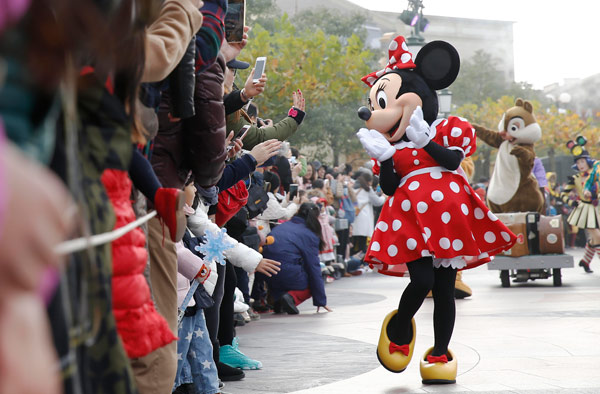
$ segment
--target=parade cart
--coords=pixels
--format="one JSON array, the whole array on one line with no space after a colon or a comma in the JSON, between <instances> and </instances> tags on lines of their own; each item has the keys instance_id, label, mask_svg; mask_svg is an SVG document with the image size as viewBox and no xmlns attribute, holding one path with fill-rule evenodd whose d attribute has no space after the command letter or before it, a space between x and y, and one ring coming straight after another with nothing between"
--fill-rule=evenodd
<instances>
[{"instance_id":1,"label":"parade cart","mask_svg":"<svg viewBox=\"0 0 600 394\"><path fill-rule=\"evenodd\" d=\"M543 216L536 212L517 212L513 213L497 214L498 218L517 236L517 242L511 249L496 257L487 265L489 270L499 270L502 287L510 287L512 277L516 283L532 280L553 278L553 286L562 286L561 268L574 268L574 260L572 256L564 253L564 228L562 216Z\"/></svg>"},{"instance_id":2,"label":"parade cart","mask_svg":"<svg viewBox=\"0 0 600 394\"><path fill-rule=\"evenodd\" d=\"M554 286L562 286L561 268L570 268L574 267L574 262L573 257L567 254L547 254L545 255L530 255L518 257L498 256L487 265L489 270L500 270L500 276L502 287L510 287L511 283L510 279L514 278L516 282L527 282L528 280L545 279L552 277Z\"/></svg>"}]
</instances>

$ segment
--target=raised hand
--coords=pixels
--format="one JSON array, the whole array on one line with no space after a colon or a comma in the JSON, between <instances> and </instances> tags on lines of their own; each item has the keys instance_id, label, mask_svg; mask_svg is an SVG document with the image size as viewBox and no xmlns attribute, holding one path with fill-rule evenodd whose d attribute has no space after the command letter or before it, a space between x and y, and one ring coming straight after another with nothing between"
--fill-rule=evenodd
<instances>
[{"instance_id":1,"label":"raised hand","mask_svg":"<svg viewBox=\"0 0 600 394\"><path fill-rule=\"evenodd\" d=\"M406 129L406 134L409 140L412 141L417 148L422 148L428 144L431 139L430 134L430 128L428 124L424 121L423 117L423 113L421 107L417 106L410 118L410 125Z\"/></svg>"}]
</instances>

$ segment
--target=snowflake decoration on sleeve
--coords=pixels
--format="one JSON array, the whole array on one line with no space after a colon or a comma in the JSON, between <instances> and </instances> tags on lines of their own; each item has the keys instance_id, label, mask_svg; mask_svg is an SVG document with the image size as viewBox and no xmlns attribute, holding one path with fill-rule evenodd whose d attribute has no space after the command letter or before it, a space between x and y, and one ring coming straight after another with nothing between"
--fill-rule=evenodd
<instances>
[{"instance_id":1,"label":"snowflake decoration on sleeve","mask_svg":"<svg viewBox=\"0 0 600 394\"><path fill-rule=\"evenodd\" d=\"M204 259L209 262L214 262L225 266L225 261L224 252L229 249L233 248L235 245L227 239L226 233L226 229L222 228L220 231L208 230L205 233L205 242L202 244L195 247L195 250L204 255Z\"/></svg>"}]
</instances>

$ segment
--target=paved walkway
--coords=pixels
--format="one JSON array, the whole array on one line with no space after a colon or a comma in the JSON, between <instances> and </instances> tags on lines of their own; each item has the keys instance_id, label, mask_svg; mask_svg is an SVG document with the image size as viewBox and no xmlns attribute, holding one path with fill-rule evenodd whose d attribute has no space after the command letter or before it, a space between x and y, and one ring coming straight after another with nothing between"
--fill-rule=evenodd
<instances>
[{"instance_id":1,"label":"paved walkway","mask_svg":"<svg viewBox=\"0 0 600 394\"><path fill-rule=\"evenodd\" d=\"M600 393L600 266L597 256L592 264L594 274L585 274L579 266L562 271L563 287L553 287L552 278L513 284L510 288L502 288L498 271L490 271L485 266L465 272L464 281L473 288L473 296L457 302L457 321L450 346L458 357L457 385L427 386L421 383L417 358L433 343L432 311L434 302L428 298L416 315L417 335L415 355L407 370L400 374L390 373L379 365L375 353L381 322L386 313L395 308L408 279L388 277L374 273L338 280L326 286L329 305L335 312L317 314L310 301L300 306L301 315L262 315L261 319L237 329L241 350L251 357L263 362L263 370L247 371L245 380L227 383L224 392L234 394L312 393L317 394L359 393L380 394L433 393L586 393ZM583 254L583 249L568 250L577 263Z\"/></svg>"}]
</instances>

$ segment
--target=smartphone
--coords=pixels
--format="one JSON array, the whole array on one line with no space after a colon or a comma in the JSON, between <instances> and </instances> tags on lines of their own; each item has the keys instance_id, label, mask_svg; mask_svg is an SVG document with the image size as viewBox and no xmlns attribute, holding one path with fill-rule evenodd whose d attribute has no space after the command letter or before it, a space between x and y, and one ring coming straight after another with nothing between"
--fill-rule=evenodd
<instances>
[{"instance_id":1,"label":"smartphone","mask_svg":"<svg viewBox=\"0 0 600 394\"><path fill-rule=\"evenodd\" d=\"M242 42L244 30L245 20L246 0L229 0L225 20L225 32L227 43L237 43Z\"/></svg>"},{"instance_id":2,"label":"smartphone","mask_svg":"<svg viewBox=\"0 0 600 394\"><path fill-rule=\"evenodd\" d=\"M259 57L256 59L255 68L254 66L255 69L252 82L254 83L258 83L260 78L261 78L263 73L264 73L266 65L266 57Z\"/></svg>"},{"instance_id":3,"label":"smartphone","mask_svg":"<svg viewBox=\"0 0 600 394\"><path fill-rule=\"evenodd\" d=\"M290 196L290 200L291 200L297 195L298 191L298 184L290 184L289 191Z\"/></svg>"},{"instance_id":4,"label":"smartphone","mask_svg":"<svg viewBox=\"0 0 600 394\"><path fill-rule=\"evenodd\" d=\"M251 125L244 125L239 131L237 135L235 136L234 140L237 139L243 139L248 131L251 127Z\"/></svg>"}]
</instances>

